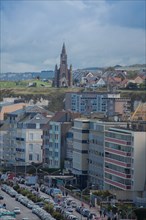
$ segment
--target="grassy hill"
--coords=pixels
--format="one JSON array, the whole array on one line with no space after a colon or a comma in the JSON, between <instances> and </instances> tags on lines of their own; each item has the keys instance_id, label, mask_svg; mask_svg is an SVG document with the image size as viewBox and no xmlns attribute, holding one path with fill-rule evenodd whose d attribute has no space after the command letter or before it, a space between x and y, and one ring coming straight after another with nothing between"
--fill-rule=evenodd
<instances>
[{"instance_id":1,"label":"grassy hill","mask_svg":"<svg viewBox=\"0 0 146 220\"><path fill-rule=\"evenodd\" d=\"M65 97L65 93L71 91L78 91L82 90L77 88L76 89L72 88L54 88L50 85L52 84L47 82L43 82L40 80L32 80L30 81L13 82L7 81L1 81L0 84L0 101L2 101L4 97L19 97L24 98L27 102L32 99L34 100L34 103L42 98L48 100L49 100L49 105L48 107L50 111L56 111L60 110L64 108L64 103L63 101ZM29 83L36 83L36 86L34 87L28 87ZM43 84L44 86L41 85Z\"/></svg>"},{"instance_id":2,"label":"grassy hill","mask_svg":"<svg viewBox=\"0 0 146 220\"><path fill-rule=\"evenodd\" d=\"M48 110L52 111L56 111L61 110L64 108L64 103L63 101L65 97L65 93L70 91L75 92L82 91L85 89L81 88L54 88L52 87L50 82L43 82L40 80L32 80L30 81L22 81L16 82L4 81L0 82L0 101L2 101L4 97L19 97L24 98L27 102L32 99L33 99L35 103L36 101L41 99L42 98L50 101L49 102ZM126 90L120 91L121 93L121 97L125 97L126 98L130 97L132 101L137 100L141 100L142 102L146 102L146 91ZM28 87L29 83L36 83L36 87ZM101 89L96 91L101 92ZM102 91L106 91L105 89Z\"/></svg>"}]
</instances>

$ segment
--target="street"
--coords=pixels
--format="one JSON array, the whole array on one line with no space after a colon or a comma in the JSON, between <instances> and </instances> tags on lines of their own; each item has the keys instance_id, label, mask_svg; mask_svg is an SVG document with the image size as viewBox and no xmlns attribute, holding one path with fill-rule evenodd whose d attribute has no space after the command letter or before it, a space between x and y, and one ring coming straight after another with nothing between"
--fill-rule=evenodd
<instances>
[{"instance_id":1,"label":"street","mask_svg":"<svg viewBox=\"0 0 146 220\"><path fill-rule=\"evenodd\" d=\"M24 206L20 203L15 200L15 198L13 198L6 193L0 190L0 195L1 193L4 197L4 200L0 200L0 204L4 204L4 203L6 204L6 208L11 211L16 207L19 207L21 211L21 214L17 214L16 217L17 220L20 220L25 217L29 218L31 220L39 220L39 218L35 215L32 213L31 209L29 209Z\"/></svg>"}]
</instances>

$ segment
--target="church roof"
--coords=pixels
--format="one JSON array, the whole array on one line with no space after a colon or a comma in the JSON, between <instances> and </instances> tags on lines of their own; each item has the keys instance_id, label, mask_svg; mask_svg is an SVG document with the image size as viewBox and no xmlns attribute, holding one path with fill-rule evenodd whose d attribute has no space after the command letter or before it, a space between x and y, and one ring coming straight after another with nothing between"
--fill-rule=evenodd
<instances>
[{"instance_id":1,"label":"church roof","mask_svg":"<svg viewBox=\"0 0 146 220\"><path fill-rule=\"evenodd\" d=\"M63 42L62 53L65 54L66 54L65 42L64 44Z\"/></svg>"}]
</instances>

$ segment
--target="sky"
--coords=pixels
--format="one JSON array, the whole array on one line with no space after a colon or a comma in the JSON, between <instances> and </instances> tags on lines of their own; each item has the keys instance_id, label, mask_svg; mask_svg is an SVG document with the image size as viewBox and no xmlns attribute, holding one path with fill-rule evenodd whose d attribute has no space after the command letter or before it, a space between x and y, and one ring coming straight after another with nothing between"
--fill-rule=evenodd
<instances>
[{"instance_id":1,"label":"sky","mask_svg":"<svg viewBox=\"0 0 146 220\"><path fill-rule=\"evenodd\" d=\"M60 55L63 43L65 42L68 59L68 67L71 63L74 70L89 67L104 67L118 65L144 64L146 60L146 0L0 0L0 66L1 73L10 72L29 72L47 70L54 70L55 64L60 65Z\"/></svg>"}]
</instances>

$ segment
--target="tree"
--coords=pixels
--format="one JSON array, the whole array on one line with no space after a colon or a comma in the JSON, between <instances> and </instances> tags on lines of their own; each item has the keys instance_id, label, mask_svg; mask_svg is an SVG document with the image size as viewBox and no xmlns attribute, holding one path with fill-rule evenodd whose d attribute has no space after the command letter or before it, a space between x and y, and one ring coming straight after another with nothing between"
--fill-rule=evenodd
<instances>
[{"instance_id":1,"label":"tree","mask_svg":"<svg viewBox=\"0 0 146 220\"><path fill-rule=\"evenodd\" d=\"M134 211L135 215L136 213L137 219L138 220L146 220L146 208L139 208L135 210Z\"/></svg>"}]
</instances>

